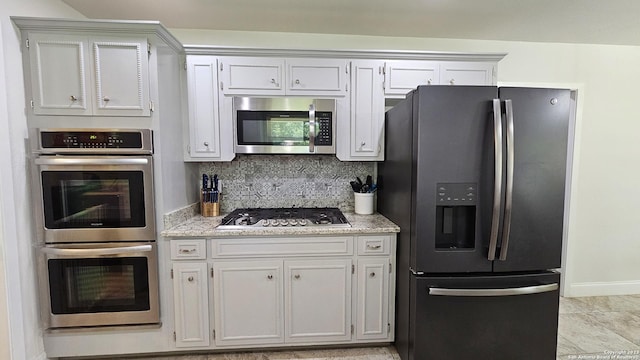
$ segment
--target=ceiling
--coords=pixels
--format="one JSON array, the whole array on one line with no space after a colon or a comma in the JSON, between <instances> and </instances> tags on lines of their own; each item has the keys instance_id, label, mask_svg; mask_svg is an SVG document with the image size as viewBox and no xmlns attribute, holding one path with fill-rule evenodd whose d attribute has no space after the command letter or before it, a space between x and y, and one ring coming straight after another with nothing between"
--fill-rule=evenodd
<instances>
[{"instance_id":1,"label":"ceiling","mask_svg":"<svg viewBox=\"0 0 640 360\"><path fill-rule=\"evenodd\" d=\"M260 31L415 37L578 43L629 45L640 45L640 1L636 0L107 0L62 0L67 4L89 18L132 20L158 20L169 28Z\"/></svg>"}]
</instances>

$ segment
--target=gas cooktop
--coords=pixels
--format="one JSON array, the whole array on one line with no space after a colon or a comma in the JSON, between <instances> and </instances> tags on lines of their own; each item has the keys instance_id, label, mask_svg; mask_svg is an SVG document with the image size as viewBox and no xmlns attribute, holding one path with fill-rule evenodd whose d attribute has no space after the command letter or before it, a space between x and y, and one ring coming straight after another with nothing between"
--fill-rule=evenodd
<instances>
[{"instance_id":1,"label":"gas cooktop","mask_svg":"<svg viewBox=\"0 0 640 360\"><path fill-rule=\"evenodd\" d=\"M337 208L243 208L235 210L223 218L218 228L221 229L244 229L264 227L351 227L351 226L341 211Z\"/></svg>"}]
</instances>

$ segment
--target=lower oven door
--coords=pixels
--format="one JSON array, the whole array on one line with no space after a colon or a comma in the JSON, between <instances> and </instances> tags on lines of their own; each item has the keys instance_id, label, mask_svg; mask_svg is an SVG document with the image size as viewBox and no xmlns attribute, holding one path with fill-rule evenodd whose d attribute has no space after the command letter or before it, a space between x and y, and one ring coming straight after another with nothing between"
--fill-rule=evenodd
<instances>
[{"instance_id":1,"label":"lower oven door","mask_svg":"<svg viewBox=\"0 0 640 360\"><path fill-rule=\"evenodd\" d=\"M154 242L144 243L97 243L46 245L41 247L40 282L43 320L46 328L55 328L97 326L153 324L159 323L158 283L157 268L157 248Z\"/></svg>"}]
</instances>

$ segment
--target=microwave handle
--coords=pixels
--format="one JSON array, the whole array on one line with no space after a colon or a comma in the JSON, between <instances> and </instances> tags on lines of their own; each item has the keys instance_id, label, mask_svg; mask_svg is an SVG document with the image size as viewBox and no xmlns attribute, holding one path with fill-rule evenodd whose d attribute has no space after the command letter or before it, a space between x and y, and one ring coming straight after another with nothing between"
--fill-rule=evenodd
<instances>
[{"instance_id":1,"label":"microwave handle","mask_svg":"<svg viewBox=\"0 0 640 360\"><path fill-rule=\"evenodd\" d=\"M74 248L57 248L45 247L41 248L42 253L59 256L97 256L114 255L132 253L148 252L152 251L152 245L137 245L135 246L130 246L106 248L84 248L80 249Z\"/></svg>"},{"instance_id":2,"label":"microwave handle","mask_svg":"<svg viewBox=\"0 0 640 360\"><path fill-rule=\"evenodd\" d=\"M315 106L313 103L309 105L309 152L314 154L315 150Z\"/></svg>"}]
</instances>

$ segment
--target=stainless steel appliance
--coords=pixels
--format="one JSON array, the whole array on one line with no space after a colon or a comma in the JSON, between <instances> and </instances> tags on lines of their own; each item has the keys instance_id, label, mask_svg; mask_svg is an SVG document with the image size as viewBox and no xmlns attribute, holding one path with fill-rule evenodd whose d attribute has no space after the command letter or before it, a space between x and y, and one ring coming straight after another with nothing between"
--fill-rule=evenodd
<instances>
[{"instance_id":1,"label":"stainless steel appliance","mask_svg":"<svg viewBox=\"0 0 640 360\"><path fill-rule=\"evenodd\" d=\"M241 229L271 227L349 227L351 226L342 212L337 208L244 208L235 210L223 218L218 228L221 229Z\"/></svg>"},{"instance_id":2,"label":"stainless steel appliance","mask_svg":"<svg viewBox=\"0 0 640 360\"><path fill-rule=\"evenodd\" d=\"M554 359L556 355L559 287L561 259L569 121L571 108L570 90L450 86L423 86L414 91L387 113L385 162L379 165L378 211L401 227L398 242L397 315L396 346L403 360L440 359Z\"/></svg>"},{"instance_id":3,"label":"stainless steel appliance","mask_svg":"<svg viewBox=\"0 0 640 360\"><path fill-rule=\"evenodd\" d=\"M159 310L156 236L153 186L152 135L151 130L81 129L37 129L33 134L35 153L33 169L35 190L34 203L40 256L38 263L42 318L46 328L155 324L159 323Z\"/></svg>"},{"instance_id":4,"label":"stainless steel appliance","mask_svg":"<svg viewBox=\"0 0 640 360\"><path fill-rule=\"evenodd\" d=\"M156 236L153 191L152 139L150 130L38 129L34 136L37 140L36 156L34 160L34 171L36 222L39 237L48 243L69 242L140 241L155 240Z\"/></svg>"},{"instance_id":5,"label":"stainless steel appliance","mask_svg":"<svg viewBox=\"0 0 640 360\"><path fill-rule=\"evenodd\" d=\"M253 154L335 154L336 110L336 102L332 99L286 98L264 98L234 97L233 102L233 119L235 134L235 152Z\"/></svg>"},{"instance_id":6,"label":"stainless steel appliance","mask_svg":"<svg viewBox=\"0 0 640 360\"><path fill-rule=\"evenodd\" d=\"M157 251L155 242L120 242L118 243L92 243L47 245L40 248L42 254L40 268L41 281L40 285L41 297L41 308L42 319L46 328L84 327L91 326L159 324L158 276L157 271Z\"/></svg>"}]
</instances>

